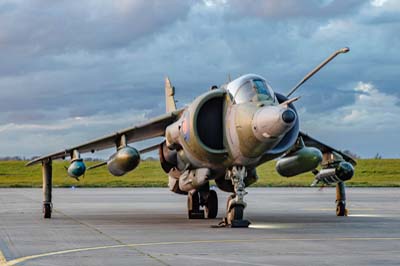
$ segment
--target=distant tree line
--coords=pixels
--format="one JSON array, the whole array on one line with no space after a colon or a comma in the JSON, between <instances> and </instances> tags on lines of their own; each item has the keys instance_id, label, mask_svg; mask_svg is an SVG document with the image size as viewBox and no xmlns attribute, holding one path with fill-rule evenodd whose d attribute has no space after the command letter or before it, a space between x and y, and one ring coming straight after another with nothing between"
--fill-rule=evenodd
<instances>
[{"instance_id":1,"label":"distant tree line","mask_svg":"<svg viewBox=\"0 0 400 266\"><path fill-rule=\"evenodd\" d=\"M38 156L29 157L21 156L2 156L4 157L0 157L0 161L29 161L38 158ZM348 150L344 150L343 153L355 159L361 159L361 156L360 156L353 152ZM105 161L105 159L101 158L96 158L88 157L83 159L85 160L83 161L92 162ZM149 156L150 157L142 158L142 161L158 161L158 158L156 158ZM377 159L382 159L382 156L378 153L372 158Z\"/></svg>"},{"instance_id":2,"label":"distant tree line","mask_svg":"<svg viewBox=\"0 0 400 266\"><path fill-rule=\"evenodd\" d=\"M26 157L14 156L3 156L5 157L0 157L0 161L19 161L30 160L30 159Z\"/></svg>"},{"instance_id":3,"label":"distant tree line","mask_svg":"<svg viewBox=\"0 0 400 266\"><path fill-rule=\"evenodd\" d=\"M2 156L4 157L0 157L0 161L28 161L33 160L39 157L37 156L30 157L20 156ZM104 161L104 159L99 158L95 158L87 157L89 158L84 158L85 161Z\"/></svg>"}]
</instances>

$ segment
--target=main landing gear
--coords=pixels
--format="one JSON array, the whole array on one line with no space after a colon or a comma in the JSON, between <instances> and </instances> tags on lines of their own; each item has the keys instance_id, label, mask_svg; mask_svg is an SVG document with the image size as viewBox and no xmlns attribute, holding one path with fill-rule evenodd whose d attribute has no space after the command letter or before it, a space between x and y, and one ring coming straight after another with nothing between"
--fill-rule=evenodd
<instances>
[{"instance_id":1,"label":"main landing gear","mask_svg":"<svg viewBox=\"0 0 400 266\"><path fill-rule=\"evenodd\" d=\"M339 216L347 216L348 214L348 209L346 209L346 201L345 184L344 182L340 182L336 184L336 215Z\"/></svg>"},{"instance_id":2,"label":"main landing gear","mask_svg":"<svg viewBox=\"0 0 400 266\"><path fill-rule=\"evenodd\" d=\"M193 190L188 193L188 219L203 219L205 218L212 219L216 218L218 211L218 199L216 191L209 189L209 184L205 184L207 185L203 188L198 190ZM203 207L203 209L200 208Z\"/></svg>"}]
</instances>

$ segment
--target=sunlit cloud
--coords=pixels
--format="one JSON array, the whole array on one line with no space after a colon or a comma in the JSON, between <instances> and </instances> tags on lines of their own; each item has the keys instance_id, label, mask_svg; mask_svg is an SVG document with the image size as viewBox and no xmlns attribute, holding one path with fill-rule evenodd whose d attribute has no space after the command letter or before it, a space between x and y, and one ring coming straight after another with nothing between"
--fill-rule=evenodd
<instances>
[{"instance_id":1,"label":"sunlit cloud","mask_svg":"<svg viewBox=\"0 0 400 266\"><path fill-rule=\"evenodd\" d=\"M380 143L387 142L387 147L398 148L398 142L394 142L390 143L395 135L400 131L400 125L397 120L400 116L400 99L395 95L382 92L371 83L359 82L353 89L354 93L354 102L348 105L343 106L333 111L325 112L321 112L317 114L308 112L302 108L301 112L304 114L303 121L303 126L309 132L313 132L318 135L330 135L334 132L340 132L337 137L344 136L354 142L358 142L362 139L373 141L371 144L376 146L376 142ZM385 150L382 146L381 153L385 154ZM386 136L386 140L382 141L382 136ZM357 151L357 147L352 149ZM358 147L361 148L365 149L365 147Z\"/></svg>"}]
</instances>

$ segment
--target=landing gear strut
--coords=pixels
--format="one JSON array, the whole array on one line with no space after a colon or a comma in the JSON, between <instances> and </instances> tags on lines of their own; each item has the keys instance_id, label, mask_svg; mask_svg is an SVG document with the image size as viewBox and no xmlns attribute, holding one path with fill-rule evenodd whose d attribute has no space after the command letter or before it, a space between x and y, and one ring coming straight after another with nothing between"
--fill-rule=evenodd
<instances>
[{"instance_id":1,"label":"landing gear strut","mask_svg":"<svg viewBox=\"0 0 400 266\"><path fill-rule=\"evenodd\" d=\"M226 225L230 225L232 227L248 227L250 223L248 220L244 220L243 217L244 210L247 205L244 201L244 197L247 193L245 190L245 185L244 180L247 174L246 168L242 166L234 166L230 172L227 172L230 176L232 183L234 187L234 194L228 198L227 207L227 215L225 219Z\"/></svg>"},{"instance_id":2,"label":"landing gear strut","mask_svg":"<svg viewBox=\"0 0 400 266\"><path fill-rule=\"evenodd\" d=\"M43 187L43 214L44 218L48 219L51 218L52 208L52 160L50 159L46 159L46 161L42 161L42 167Z\"/></svg>"},{"instance_id":3,"label":"landing gear strut","mask_svg":"<svg viewBox=\"0 0 400 266\"><path fill-rule=\"evenodd\" d=\"M204 188L197 190L193 190L188 193L188 219L203 219L205 218L212 219L216 218L218 211L218 199L217 194L215 190L210 190L208 183ZM201 207L205 207L202 211Z\"/></svg>"},{"instance_id":4,"label":"landing gear strut","mask_svg":"<svg viewBox=\"0 0 400 266\"><path fill-rule=\"evenodd\" d=\"M347 216L348 214L348 209L346 209L346 199L345 186L344 182L340 182L336 184L336 215L339 216Z\"/></svg>"}]
</instances>

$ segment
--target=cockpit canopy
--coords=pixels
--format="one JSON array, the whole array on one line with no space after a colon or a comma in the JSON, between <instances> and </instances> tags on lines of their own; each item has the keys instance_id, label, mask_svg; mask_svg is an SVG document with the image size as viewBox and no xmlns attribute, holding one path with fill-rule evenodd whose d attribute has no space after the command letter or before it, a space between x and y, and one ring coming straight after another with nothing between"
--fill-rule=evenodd
<instances>
[{"instance_id":1,"label":"cockpit canopy","mask_svg":"<svg viewBox=\"0 0 400 266\"><path fill-rule=\"evenodd\" d=\"M251 102L268 101L274 104L275 100L275 95L272 89L263 77L253 74L247 74L236 79L231 82L227 85L227 89L231 95L235 104L238 104L247 102Z\"/></svg>"}]
</instances>

